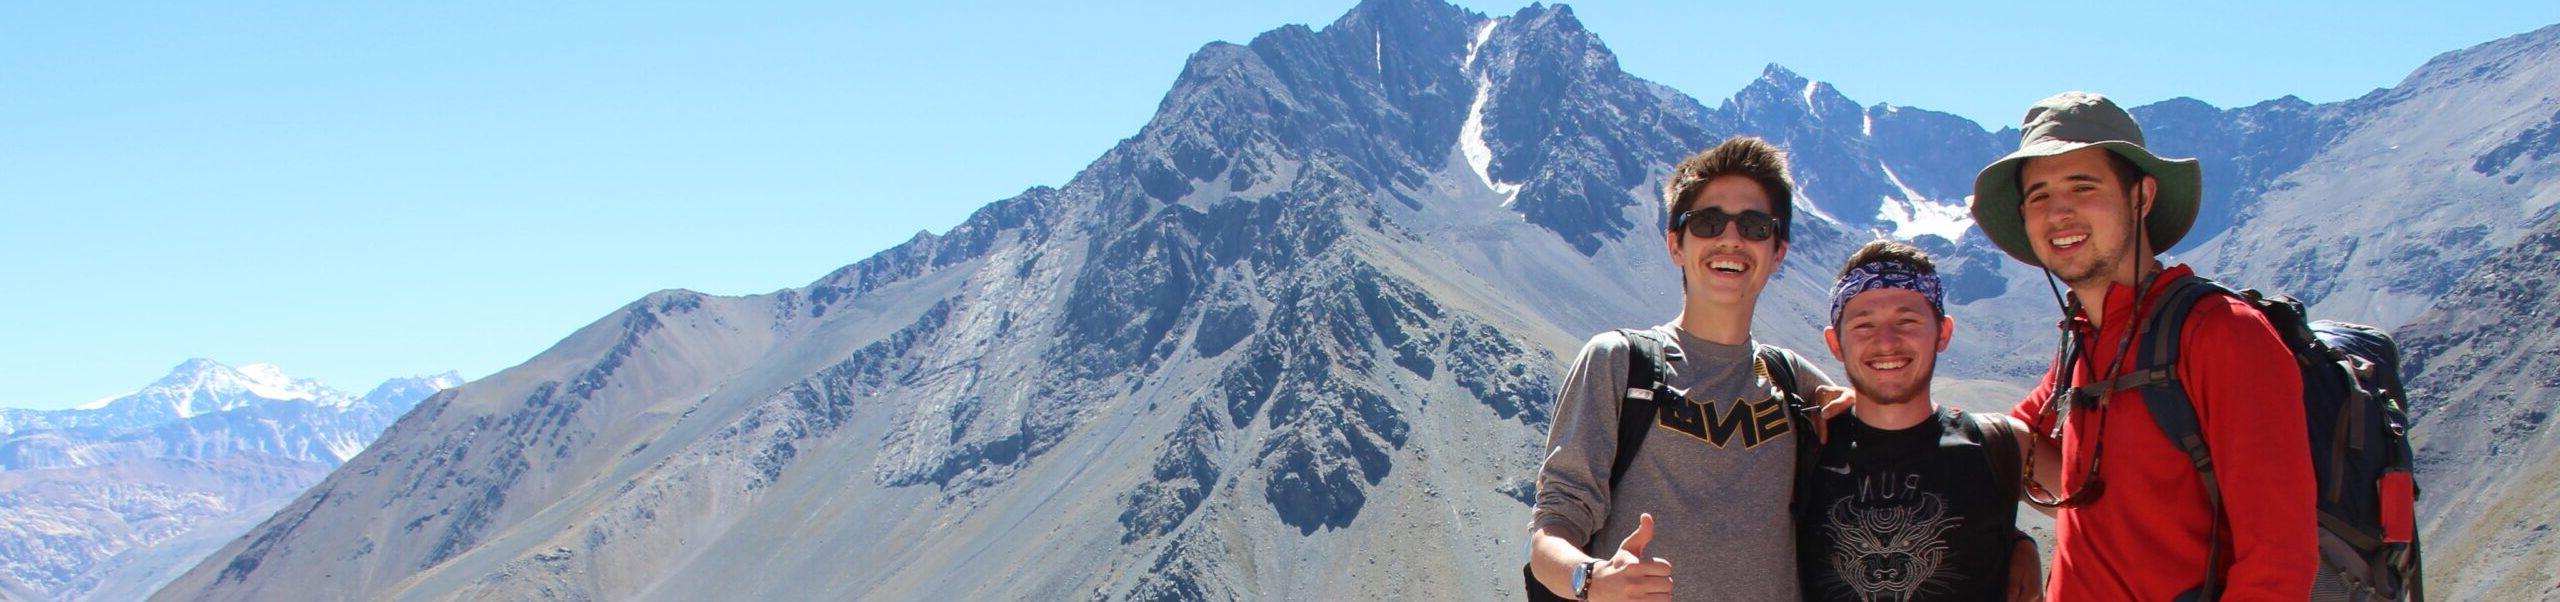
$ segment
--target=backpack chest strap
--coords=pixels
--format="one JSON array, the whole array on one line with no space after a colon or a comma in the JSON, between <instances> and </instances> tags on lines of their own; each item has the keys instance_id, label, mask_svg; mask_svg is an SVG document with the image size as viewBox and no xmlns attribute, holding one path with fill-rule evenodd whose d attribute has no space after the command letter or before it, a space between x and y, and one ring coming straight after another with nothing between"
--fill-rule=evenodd
<instances>
[{"instance_id":1,"label":"backpack chest strap","mask_svg":"<svg viewBox=\"0 0 2560 602\"><path fill-rule=\"evenodd\" d=\"M2173 367L2164 366L2137 370L2106 379L2066 388L2060 395L2070 407L2088 407L2094 404L2102 404L2107 397L2119 392L2166 385L2173 386L2177 383Z\"/></svg>"}]
</instances>

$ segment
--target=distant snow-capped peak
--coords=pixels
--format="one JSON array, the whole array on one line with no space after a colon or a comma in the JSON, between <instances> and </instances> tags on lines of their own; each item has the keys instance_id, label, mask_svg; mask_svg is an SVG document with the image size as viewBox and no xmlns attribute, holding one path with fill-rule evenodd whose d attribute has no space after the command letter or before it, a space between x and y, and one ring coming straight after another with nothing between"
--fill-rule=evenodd
<instances>
[{"instance_id":1,"label":"distant snow-capped peak","mask_svg":"<svg viewBox=\"0 0 2560 602\"><path fill-rule=\"evenodd\" d=\"M234 368L209 359L195 358L182 363L162 378L138 392L98 405L102 409L125 408L129 411L155 413L165 412L176 418L187 418L256 404L289 401L307 401L322 405L343 407L353 402L353 398L311 379L294 379L274 365L260 363Z\"/></svg>"},{"instance_id":2,"label":"distant snow-capped peak","mask_svg":"<svg viewBox=\"0 0 2560 602\"><path fill-rule=\"evenodd\" d=\"M412 403L441 390L461 385L465 380L456 372L448 371L440 374L388 379L362 397L362 403L379 406L398 403L402 400Z\"/></svg>"}]
</instances>

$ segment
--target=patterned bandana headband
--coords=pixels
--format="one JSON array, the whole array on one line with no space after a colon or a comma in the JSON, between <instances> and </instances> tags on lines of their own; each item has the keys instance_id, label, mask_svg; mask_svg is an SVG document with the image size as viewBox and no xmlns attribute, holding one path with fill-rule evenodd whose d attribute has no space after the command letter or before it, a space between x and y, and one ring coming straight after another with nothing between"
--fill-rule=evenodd
<instances>
[{"instance_id":1,"label":"patterned bandana headband","mask_svg":"<svg viewBox=\"0 0 2560 602\"><path fill-rule=\"evenodd\" d=\"M1833 291L1831 305L1832 326L1840 324L1846 301L1860 294L1879 289L1902 289L1917 292L1923 296L1938 315L1944 315L1943 296L1939 278L1933 273L1925 273L1908 262L1888 260L1869 263L1856 267L1845 274Z\"/></svg>"}]
</instances>

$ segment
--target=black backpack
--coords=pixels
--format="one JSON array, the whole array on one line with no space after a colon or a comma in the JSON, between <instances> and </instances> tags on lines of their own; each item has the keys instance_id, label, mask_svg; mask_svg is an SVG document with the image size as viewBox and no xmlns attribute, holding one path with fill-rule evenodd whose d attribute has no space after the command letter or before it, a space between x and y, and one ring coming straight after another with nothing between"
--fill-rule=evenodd
<instances>
[{"instance_id":1,"label":"black backpack","mask_svg":"<svg viewBox=\"0 0 2560 602\"><path fill-rule=\"evenodd\" d=\"M1646 329L1618 329L1629 343L1630 356L1617 429L1617 446L1610 475L1609 489L1615 491L1644 441L1656 423L1661 401L1681 398L1669 385L1670 361L1678 359L1677 352L1660 333ZM1796 437L1798 482L1815 464L1814 454L1819 454L1819 443L1810 434L1810 405L1798 394L1793 352L1766 344L1755 347L1755 356L1768 371L1768 377L1785 403ZM1525 597L1532 602L1560 602L1567 601L1539 583L1525 561L1522 570ZM1598 547L1597 532L1579 546L1587 555ZM1804 514L1800 495L1793 504L1796 515Z\"/></svg>"},{"instance_id":2,"label":"black backpack","mask_svg":"<svg viewBox=\"0 0 2560 602\"><path fill-rule=\"evenodd\" d=\"M2134 371L2082 392L2101 396L2137 387L2158 426L2194 463L2214 512L2214 556L2220 555L2222 493L2191 400L2175 373L2183 324L2195 304L2210 295L2228 295L2243 300L2266 316L2299 365L2312 463L2316 473L2320 560L2313 600L2422 599L2419 554L2414 522L2415 488L2398 349L2389 334L2373 327L2325 320L2309 321L2303 304L2289 297L2250 290L2234 291L2209 279L2188 275L2171 282L2142 327ZM2204 582L2179 599L2213 600L2220 596L2223 577L2218 558L2209 556Z\"/></svg>"}]
</instances>

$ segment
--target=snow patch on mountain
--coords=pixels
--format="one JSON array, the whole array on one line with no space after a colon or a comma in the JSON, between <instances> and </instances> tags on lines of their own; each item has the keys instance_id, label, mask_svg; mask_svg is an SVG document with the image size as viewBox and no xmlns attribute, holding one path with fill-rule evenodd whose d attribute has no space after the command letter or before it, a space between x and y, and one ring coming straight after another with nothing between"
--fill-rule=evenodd
<instances>
[{"instance_id":1,"label":"snow patch on mountain","mask_svg":"<svg viewBox=\"0 0 2560 602\"><path fill-rule=\"evenodd\" d=\"M127 392L108 396L73 406L70 408L77 410L93 410L102 409L119 399L137 394L134 392Z\"/></svg>"},{"instance_id":2,"label":"snow patch on mountain","mask_svg":"<svg viewBox=\"0 0 2560 602\"><path fill-rule=\"evenodd\" d=\"M1488 20L1479 27L1468 45L1465 57L1462 62L1462 68L1472 69L1475 61L1482 47L1490 38L1496 27L1501 23L1499 19Z\"/></svg>"},{"instance_id":3,"label":"snow patch on mountain","mask_svg":"<svg viewBox=\"0 0 2560 602\"><path fill-rule=\"evenodd\" d=\"M1511 207L1522 185L1497 181L1489 174L1493 154L1485 139L1484 108L1491 95L1492 84L1490 75L1481 70L1476 70L1476 92L1460 133L1461 151L1470 167L1487 189L1502 197L1501 206ZM1489 20L1477 30L1463 64L1472 69L1479 49L1491 37L1500 20Z\"/></svg>"},{"instance_id":4,"label":"snow patch on mountain","mask_svg":"<svg viewBox=\"0 0 2560 602\"><path fill-rule=\"evenodd\" d=\"M1890 182L1900 193L1900 197L1886 196L1879 208L1877 220L1891 226L1891 235L1901 239L1911 239L1921 235L1934 235L1951 241L1957 239L1974 224L1967 206L1944 204L1932 201L1908 186L1891 167L1879 162L1878 166Z\"/></svg>"},{"instance_id":5,"label":"snow patch on mountain","mask_svg":"<svg viewBox=\"0 0 2560 602\"><path fill-rule=\"evenodd\" d=\"M274 400L322 400L323 396L314 381L298 381L288 376L276 365L265 363L243 365L235 371L242 378L237 381L241 389L259 397ZM329 405L344 405L345 395L336 395L334 401L341 402Z\"/></svg>"}]
</instances>

